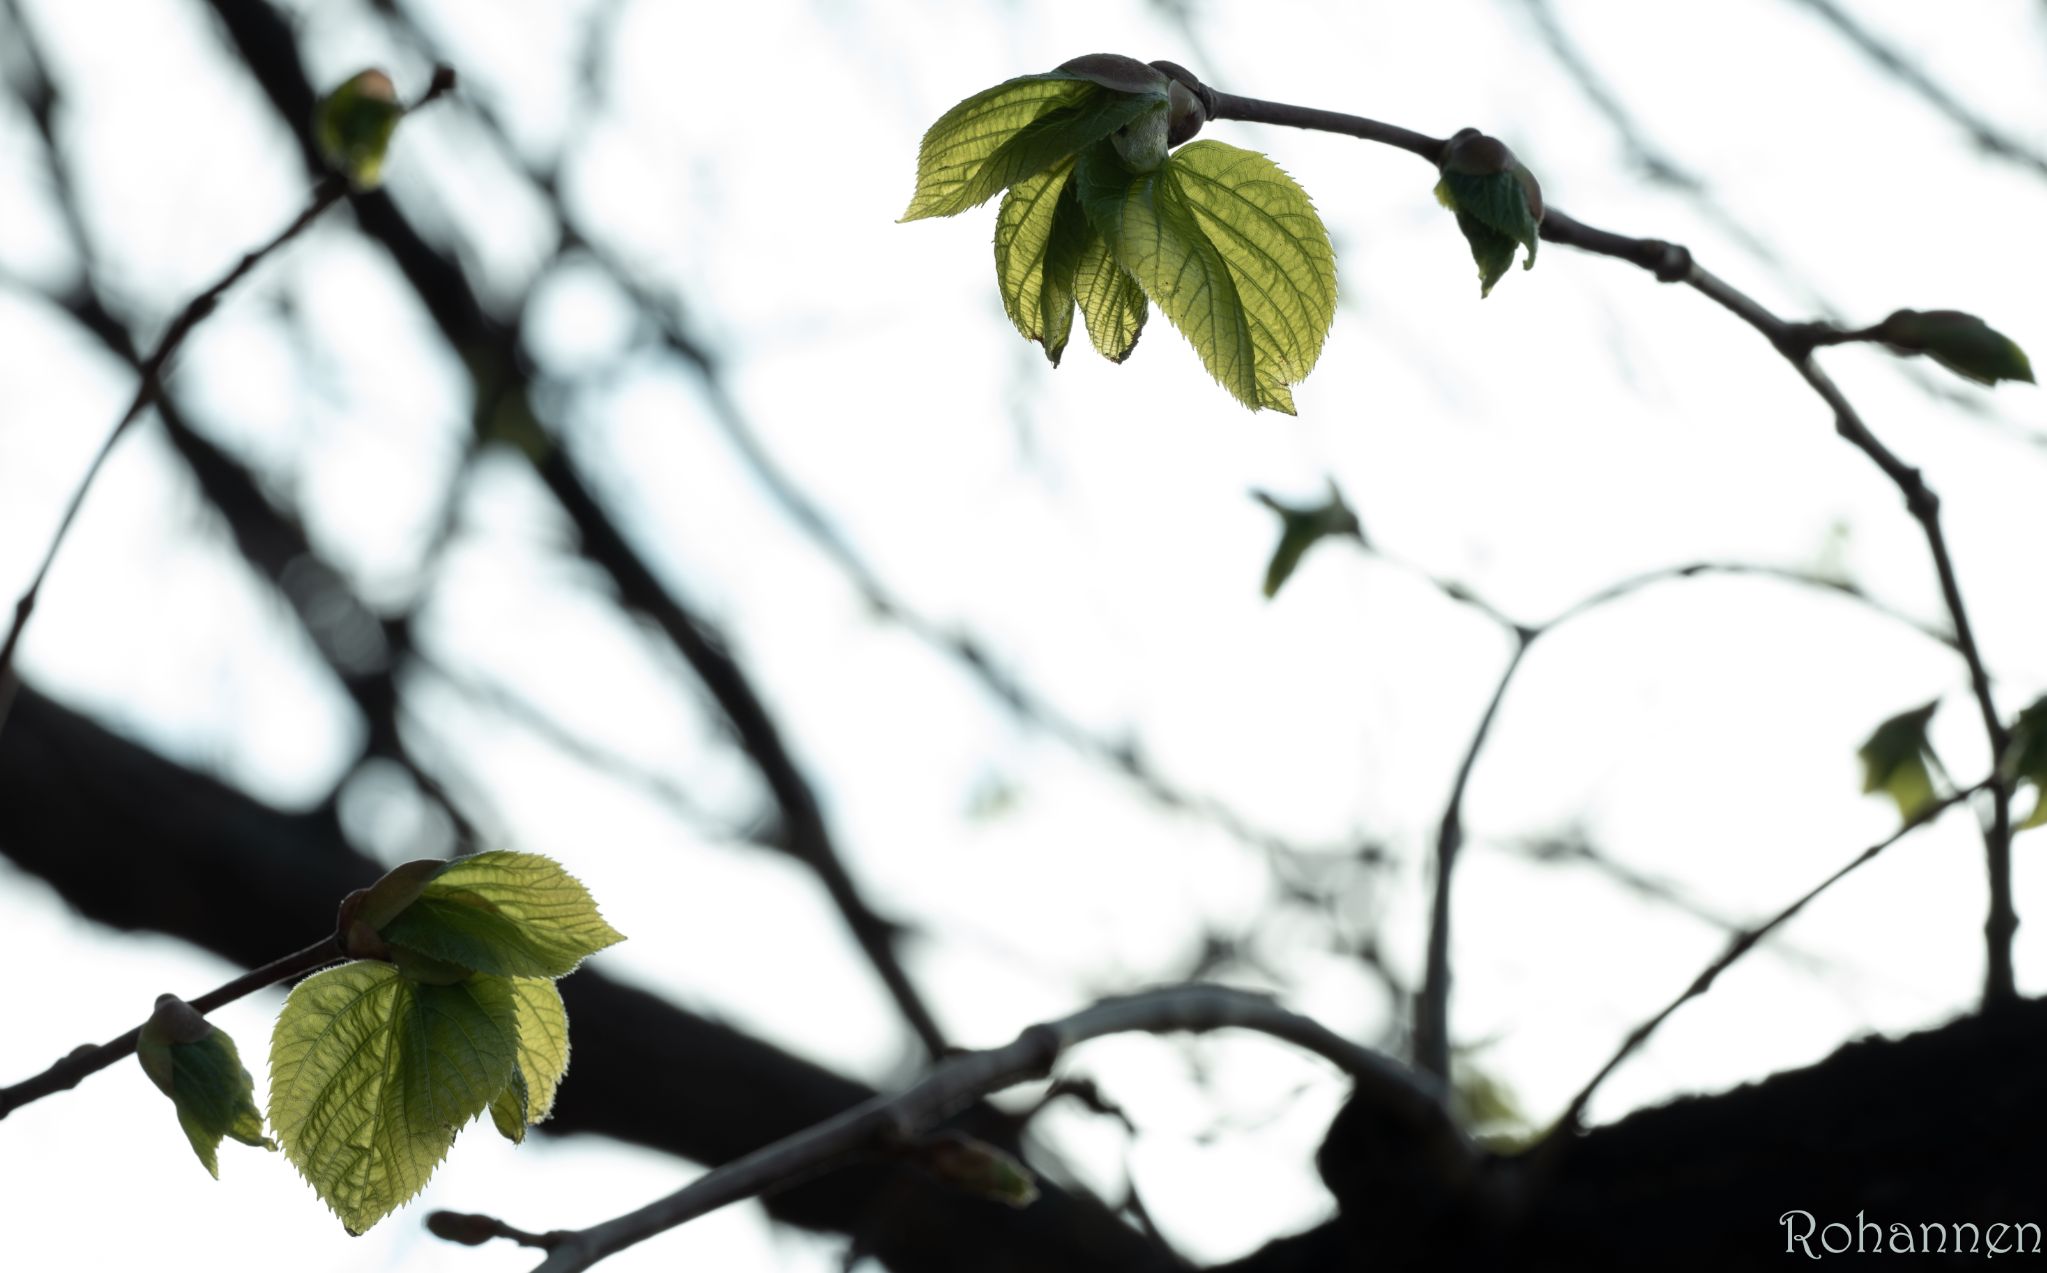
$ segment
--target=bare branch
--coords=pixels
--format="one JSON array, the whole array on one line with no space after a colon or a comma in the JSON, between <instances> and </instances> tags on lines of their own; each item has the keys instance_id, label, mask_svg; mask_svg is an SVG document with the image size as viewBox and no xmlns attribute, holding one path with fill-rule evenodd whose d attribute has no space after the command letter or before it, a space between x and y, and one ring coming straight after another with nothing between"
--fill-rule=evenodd
<instances>
[{"instance_id":1,"label":"bare branch","mask_svg":"<svg viewBox=\"0 0 2047 1273\"><path fill-rule=\"evenodd\" d=\"M956 1055L938 1064L919 1082L895 1095L880 1096L718 1168L663 1199L585 1230L545 1234L549 1254L535 1273L571 1273L690 1220L865 1152L885 1151L921 1136L983 1096L1048 1075L1062 1054L1088 1040L1119 1033L1205 1032L1233 1027L1267 1034L1331 1061L1355 1080L1356 1098L1366 1100L1415 1138L1418 1152L1445 1152L1475 1162L1477 1151L1450 1119L1440 1085L1285 1008L1269 996L1213 984L1188 984L1107 999L1059 1020L1031 1026L1003 1047ZM486 1233L503 1224L488 1217L462 1216L459 1225L463 1233ZM428 1225L455 1228L458 1222L434 1215Z\"/></svg>"}]
</instances>

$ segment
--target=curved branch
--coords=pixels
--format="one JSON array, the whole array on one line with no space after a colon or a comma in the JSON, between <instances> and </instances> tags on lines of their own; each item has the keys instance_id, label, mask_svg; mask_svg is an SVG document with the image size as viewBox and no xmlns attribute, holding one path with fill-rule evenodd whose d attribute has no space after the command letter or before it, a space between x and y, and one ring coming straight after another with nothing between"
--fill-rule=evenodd
<instances>
[{"instance_id":1,"label":"curved branch","mask_svg":"<svg viewBox=\"0 0 2047 1273\"><path fill-rule=\"evenodd\" d=\"M699 1216L834 1166L861 1152L894 1149L924 1134L981 1097L1047 1075L1061 1055L1085 1041L1117 1033L1205 1032L1233 1027L1265 1033L1329 1060L1354 1078L1357 1094L1415 1137L1418 1152L1444 1152L1475 1162L1477 1151L1449 1117L1442 1087L1284 1007L1267 995L1211 984L1189 984L1107 999L1060 1019L1028 1027L1006 1046L952 1056L902 1093L881 1096L728 1163L661 1200L587 1229L531 1235L489 1217L436 1213L427 1221L434 1232L458 1241L501 1235L549 1250L535 1273L571 1273Z\"/></svg>"}]
</instances>

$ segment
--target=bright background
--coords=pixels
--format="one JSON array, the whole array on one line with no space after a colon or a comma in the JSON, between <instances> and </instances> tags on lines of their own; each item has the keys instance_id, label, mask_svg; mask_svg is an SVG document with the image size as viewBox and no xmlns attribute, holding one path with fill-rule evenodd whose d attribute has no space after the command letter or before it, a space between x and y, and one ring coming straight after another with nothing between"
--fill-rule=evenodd
<instances>
[{"instance_id":1,"label":"bright background","mask_svg":"<svg viewBox=\"0 0 2047 1273\"><path fill-rule=\"evenodd\" d=\"M1367 114L1440 135L1478 124L1515 146L1556 206L1598 226L1689 243L1705 266L1791 317L1961 307L2047 352L2037 237L2047 215L2043 173L1991 157L1792 0L1688 6L1558 3L1553 17L1649 143L1701 179L1706 201L1657 181L1552 52L1523 0L1245 5L399 0L462 72L465 97L406 124L388 172L400 205L453 240L487 296L530 304L523 336L554 389L545 409L644 550L718 619L769 696L872 899L919 930L908 964L954 1039L983 1046L1095 997L1192 973L1268 988L1346 1035L1397 1046L1400 1006L1354 951L1367 935L1401 978L1418 981L1434 823L1509 645L1497 626L1381 556L1325 545L1271 604L1257 590L1277 527L1250 489L1310 503L1336 481L1380 549L1536 622L1626 574L1710 558L1837 573L1920 621L1944 621L1924 544L1896 494L1763 341L1695 293L1554 245L1480 304L1470 256L1413 157L1342 138L1224 123L1204 135L1267 151L1311 191L1337 244L1342 302L1320 367L1296 392L1300 418L1245 414L1158 314L1122 368L1076 344L1056 372L1005 323L989 272L992 210L900 227L921 130L967 93L1091 50L1174 59L1230 91ZM428 674L408 678L407 734L510 846L563 859L632 939L601 966L873 1084L904 1081L913 1046L811 875L740 841L762 795L687 675L596 590L530 475L512 458L487 459L462 492L447 556L425 557L469 420L468 383L393 269L340 213L263 268L192 340L177 376L196 417L290 502L363 595L397 609L428 588L420 644L443 667L514 688L575 733L690 793L687 818L624 775L576 760ZM1885 802L1860 795L1855 748L1878 720L1943 695L1933 735L1954 774L1973 781L1988 760L1958 658L1909 627L1848 600L1769 579L1712 578L1664 584L1556 630L1528 656L1472 781L1457 895L1455 1041L1541 1126L1617 1045L1721 948L1726 930L1588 868L1535 862L1538 847L1581 842L1735 923L1770 913L1896 824ZM534 1230L590 1223L677 1187L695 1166L605 1143L465 1136L421 1202L350 1241L284 1163L227 1146L217 1186L193 1162L163 1098L126 1066L0 1125L0 1220L19 1268L182 1261L231 1268L516 1270L530 1252L440 1244L416 1223L427 1207L490 1211ZM121 445L57 565L21 659L33 683L151 745L285 806L319 801L352 768L362 725L146 423ZM22 0L67 97L61 135L118 308L162 321L304 202L298 156L199 6L186 0ZM1855 1034L1928 1026L1968 1010L1981 982L1981 839L1958 813L1850 879L1678 1017L1602 1091L1595 1118L1816 1060ZM1260 1039L1103 1041L1071 1059L1136 1119L1139 1134L1062 1105L1038 1126L1070 1175L1116 1198L1130 1179L1168 1239L1201 1262L1235 1256L1328 1213L1311 1154L1345 1089L1329 1069ZM1875 431L1940 491L1964 590L2007 711L2047 688L2047 614L2035 567L2047 416L2029 386L1988 394L1857 346L1823 355ZM42 296L77 279L38 140L11 96L0 102L0 597L16 595L132 379ZM1312 901L1286 896L1266 854L1019 720L958 667L875 611L736 449L703 378L662 353L602 275L568 257L524 167L555 169L576 217L711 349L750 432L909 608L967 633L1066 717L1292 843ZM12 969L0 1080L137 1020L160 989L196 995L235 970L168 939L109 934L77 918L41 883L0 864L0 955ZM2018 0L1955 7L1865 0L1852 10L2020 142L2047 151L2047 10ZM776 1230L747 1205L620 1256L610 1267L832 1268L838 1242ZM369 3L314 0L293 7L324 84L376 63L416 94L429 64ZM373 768L344 792L351 832L391 861L445 849L415 791ZM2047 989L2047 881L2030 836L2017 849L2020 989ZM216 1014L250 1058L263 1055L276 991Z\"/></svg>"}]
</instances>

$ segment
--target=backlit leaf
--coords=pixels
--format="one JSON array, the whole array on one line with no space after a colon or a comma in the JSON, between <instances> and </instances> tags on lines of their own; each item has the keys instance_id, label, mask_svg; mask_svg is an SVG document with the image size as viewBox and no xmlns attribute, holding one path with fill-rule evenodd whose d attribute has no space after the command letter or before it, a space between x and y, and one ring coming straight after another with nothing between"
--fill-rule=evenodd
<instances>
[{"instance_id":1,"label":"backlit leaf","mask_svg":"<svg viewBox=\"0 0 2047 1273\"><path fill-rule=\"evenodd\" d=\"M381 930L387 942L447 964L506 977L560 977L572 972L585 957L624 939L602 919L593 899L582 884L551 859L538 855L493 850L449 862L422 887L417 898Z\"/></svg>"},{"instance_id":2,"label":"backlit leaf","mask_svg":"<svg viewBox=\"0 0 2047 1273\"><path fill-rule=\"evenodd\" d=\"M138 1060L151 1079L175 1104L179 1123L197 1156L213 1177L218 1180L217 1149L223 1137L274 1151L278 1146L263 1135L263 1118L253 1099L252 1078L240 1061L233 1038L208 1022L177 996L163 995L141 1032L137 1049Z\"/></svg>"},{"instance_id":3,"label":"backlit leaf","mask_svg":"<svg viewBox=\"0 0 2047 1273\"><path fill-rule=\"evenodd\" d=\"M512 1080L518 1057L517 997L512 981L483 975L449 986L419 985L380 961L358 961L314 975L292 989L272 1037L269 1118L288 1157L352 1234L359 1234L421 1191L462 1127L485 1110Z\"/></svg>"},{"instance_id":4,"label":"backlit leaf","mask_svg":"<svg viewBox=\"0 0 2047 1273\"><path fill-rule=\"evenodd\" d=\"M1143 289L1115 260L1103 235L1090 229L1074 274L1073 290L1092 344L1101 355L1118 364L1124 361L1134 349L1149 312Z\"/></svg>"},{"instance_id":5,"label":"backlit leaf","mask_svg":"<svg viewBox=\"0 0 2047 1273\"><path fill-rule=\"evenodd\" d=\"M926 133L920 146L916 190L900 221L957 214L982 203L1007 188L1059 164L1148 111L1163 111L1168 96L1163 77L1155 88L1145 93L1119 92L1078 73L1061 71L1016 78L964 100L946 113Z\"/></svg>"},{"instance_id":6,"label":"backlit leaf","mask_svg":"<svg viewBox=\"0 0 2047 1273\"><path fill-rule=\"evenodd\" d=\"M1096 146L1081 157L1076 177L1083 207L1118 263L1191 342L1212 375L1246 406L1294 412L1288 386L1306 377L1318 357L1335 309L1335 269L1327 233L1304 191L1263 155L1212 141L1197 141L1180 148L1156 172L1134 173L1108 147Z\"/></svg>"},{"instance_id":7,"label":"backlit leaf","mask_svg":"<svg viewBox=\"0 0 2047 1273\"><path fill-rule=\"evenodd\" d=\"M1864 793L1885 793L1895 802L1903 819L1909 820L1936 798L1929 762L1933 755L1926 732L1939 700L1935 701L1893 717L1879 725L1857 753L1864 769Z\"/></svg>"},{"instance_id":8,"label":"backlit leaf","mask_svg":"<svg viewBox=\"0 0 2047 1273\"><path fill-rule=\"evenodd\" d=\"M1070 337L1074 306L1074 274L1083 246L1092 232L1081 212L1070 182L1073 165L1069 159L1012 187L999 208L995 234L995 251L998 286L1007 315L1025 338L1039 342L1055 368Z\"/></svg>"}]
</instances>

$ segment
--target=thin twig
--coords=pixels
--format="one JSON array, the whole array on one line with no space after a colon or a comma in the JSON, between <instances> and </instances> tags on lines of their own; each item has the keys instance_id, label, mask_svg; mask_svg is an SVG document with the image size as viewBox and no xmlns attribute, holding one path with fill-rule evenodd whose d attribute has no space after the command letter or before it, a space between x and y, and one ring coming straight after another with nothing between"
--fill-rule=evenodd
<instances>
[{"instance_id":1,"label":"thin twig","mask_svg":"<svg viewBox=\"0 0 2047 1273\"><path fill-rule=\"evenodd\" d=\"M1545 1139L1544 1147L1560 1143L1577 1133L1584 1111L1601 1084L1648 1040L1663 1023L1687 1002L1706 993L1722 973L1828 889L1914 831L1934 821L1945 812L1991 786L1988 780L1951 794L1917 812L1888 837L1874 843L1764 922L1735 934L1722 954L1697 975L1675 999L1630 1032L1616 1052L1578 1093Z\"/></svg>"},{"instance_id":2,"label":"thin twig","mask_svg":"<svg viewBox=\"0 0 2047 1273\"><path fill-rule=\"evenodd\" d=\"M139 1026L103 1044L81 1046L39 1074L7 1088L0 1088L0 1120L19 1107L58 1092L70 1089L89 1076L136 1052L141 1030ZM303 949L280 958L236 978L190 1002L190 1006L202 1015L280 981L296 978L344 957L338 934L330 935Z\"/></svg>"},{"instance_id":3,"label":"thin twig","mask_svg":"<svg viewBox=\"0 0 2047 1273\"><path fill-rule=\"evenodd\" d=\"M129 406L102 443L68 501L32 580L15 604L12 622L0 648L0 728L3 724L19 684L13 665L19 643L56 557L92 485L119 439L162 396L168 365L189 335L214 312L224 295L274 253L294 240L326 211L349 194L349 182L342 176L330 175L318 182L307 205L291 223L262 246L244 255L225 275L189 301L172 319L152 353L140 364L140 382ZM425 106L455 86L454 74L445 67L439 67L428 90L411 109Z\"/></svg>"},{"instance_id":4,"label":"thin twig","mask_svg":"<svg viewBox=\"0 0 2047 1273\"><path fill-rule=\"evenodd\" d=\"M1539 228L1541 239L1630 262L1664 282L1683 282L1731 312L1762 334L1831 408L1837 432L1874 462L1900 491L1929 545L1957 647L1965 660L1993 759L1992 811L1984 832L1991 904L1986 926L1985 1008L2016 1000L2011 947L2018 922L2011 893L2009 785L1996 769L2010 742L1992 699L1989 675L1969 621L1940 520L1938 499L1917 469L1905 463L1879 441L1833 382L1811 360L1817 346L1875 339L1874 328L1846 331L1824 323L1791 323L1697 265L1687 247L1662 240L1631 238L1585 224L1552 206L1543 211ZM1398 147L1436 164L1448 144L1377 120L1206 91L1210 118L1274 123L1342 134ZM1448 993L1425 987L1424 995Z\"/></svg>"},{"instance_id":5,"label":"thin twig","mask_svg":"<svg viewBox=\"0 0 2047 1273\"><path fill-rule=\"evenodd\" d=\"M1283 1007L1267 995L1211 984L1191 983L1105 1000L1061 1019L1029 1027L1003 1047L955 1055L934 1067L922 1080L900 1093L876 1097L839 1115L719 1167L665 1198L587 1229L547 1234L551 1252L534 1273L571 1273L690 1220L863 1153L898 1146L925 1133L983 1096L1045 1076L1064 1053L1085 1041L1117 1033L1203 1032L1234 1027L1264 1033L1331 1061L1355 1080L1356 1099L1370 1100L1393 1123L1414 1132L1420 1152L1442 1152L1475 1161L1476 1150L1450 1119L1440 1085ZM467 1231L482 1233L503 1224L488 1217L463 1217Z\"/></svg>"}]
</instances>

